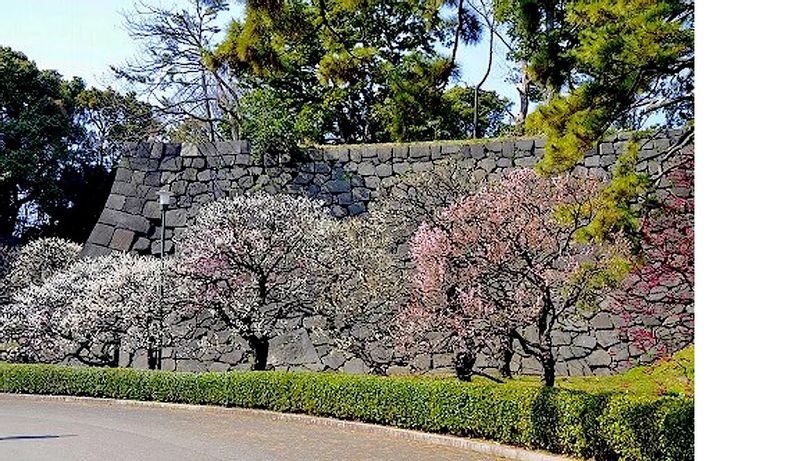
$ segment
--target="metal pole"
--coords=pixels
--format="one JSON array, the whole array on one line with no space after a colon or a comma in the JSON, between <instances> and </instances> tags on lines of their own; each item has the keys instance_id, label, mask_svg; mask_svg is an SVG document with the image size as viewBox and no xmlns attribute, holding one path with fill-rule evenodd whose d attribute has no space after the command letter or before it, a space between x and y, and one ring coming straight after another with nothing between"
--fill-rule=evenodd
<instances>
[{"instance_id":1,"label":"metal pole","mask_svg":"<svg viewBox=\"0 0 800 461\"><path fill-rule=\"evenodd\" d=\"M165 238L166 216L167 204L161 204L161 222L160 245L160 256L159 291L158 333L157 351L156 352L157 357L156 368L160 370L162 366L163 332L164 298L164 268L165 246Z\"/></svg>"}]
</instances>

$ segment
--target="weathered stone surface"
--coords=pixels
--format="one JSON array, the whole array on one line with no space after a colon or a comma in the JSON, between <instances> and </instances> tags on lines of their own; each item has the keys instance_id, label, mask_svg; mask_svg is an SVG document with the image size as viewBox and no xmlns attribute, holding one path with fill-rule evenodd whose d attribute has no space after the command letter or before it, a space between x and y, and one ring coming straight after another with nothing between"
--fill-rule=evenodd
<instances>
[{"instance_id":1,"label":"weathered stone surface","mask_svg":"<svg viewBox=\"0 0 800 461\"><path fill-rule=\"evenodd\" d=\"M98 245L107 246L111 241L115 228L112 226L104 224L97 224L94 229L88 241L91 243Z\"/></svg>"},{"instance_id":2,"label":"weathered stone surface","mask_svg":"<svg viewBox=\"0 0 800 461\"><path fill-rule=\"evenodd\" d=\"M185 209L170 209L166 211L166 226L171 227L178 227L185 226L187 222L187 213Z\"/></svg>"},{"instance_id":3,"label":"weathered stone surface","mask_svg":"<svg viewBox=\"0 0 800 461\"><path fill-rule=\"evenodd\" d=\"M418 172L422 172L429 171L433 169L433 163L429 161L427 161L423 162L413 163L412 166L413 171Z\"/></svg>"},{"instance_id":4,"label":"weathered stone surface","mask_svg":"<svg viewBox=\"0 0 800 461\"><path fill-rule=\"evenodd\" d=\"M135 241L133 245L132 250L140 253L145 251L149 251L151 245L151 241L145 237L139 236Z\"/></svg>"},{"instance_id":5,"label":"weathered stone surface","mask_svg":"<svg viewBox=\"0 0 800 461\"><path fill-rule=\"evenodd\" d=\"M597 341L600 346L606 349L620 342L619 333L616 331L604 330L602 331L596 331L595 334Z\"/></svg>"},{"instance_id":6,"label":"weathered stone surface","mask_svg":"<svg viewBox=\"0 0 800 461\"><path fill-rule=\"evenodd\" d=\"M406 172L410 168L410 164L406 162L403 162L399 163L395 163L393 166L393 170L395 174L402 174Z\"/></svg>"},{"instance_id":7,"label":"weathered stone surface","mask_svg":"<svg viewBox=\"0 0 800 461\"><path fill-rule=\"evenodd\" d=\"M224 142L195 145L184 144L134 145L123 153L107 205L81 254L105 254L115 247L146 254L159 252L158 231L161 216L155 193L165 183L177 197L166 220L168 232L175 226L174 236L193 220L199 206L217 198L252 192L303 194L323 201L337 218L365 213L374 199L385 197L402 201L419 193L405 184L408 176L454 160L476 179L496 181L514 168L534 166L542 157L545 140L541 138L513 138L503 140L356 146L328 146L312 149L294 160L267 155L262 159L250 157L247 143ZM606 373L629 366L627 359L644 360L648 355L619 338L617 331L624 322L605 311L582 322L570 322L557 328L553 335L560 374ZM316 320L282 327L300 329L280 336L271 354L274 369L367 371L360 359L337 349L338 342ZM174 369L245 369L249 366L244 352L229 345L209 354L176 351L171 359ZM393 364L391 370L427 370L431 368L452 373L452 354L421 355L408 359L407 366L395 364L394 352L376 341L368 346L371 357ZM625 145L622 140L616 139L591 152L572 172L578 177L604 177ZM673 339L667 326L679 323L679 317L653 318L644 321L679 347L686 339ZM534 358L514 355L510 369L524 373L541 373L541 367ZM656 147L668 145L669 140L651 144L650 150L643 149L643 171L652 170L658 158ZM207 319L201 324L223 338L232 336L213 319ZM496 372L498 358L480 354L479 364L489 372ZM361 339L375 336L374 318L356 332ZM394 251L399 255L408 255L408 243L398 242ZM173 251L172 233L167 232L167 252ZM535 341L535 335L529 328L524 335Z\"/></svg>"},{"instance_id":8,"label":"weathered stone surface","mask_svg":"<svg viewBox=\"0 0 800 461\"><path fill-rule=\"evenodd\" d=\"M609 353L602 349L596 349L586 358L587 362L591 367L598 366L607 366L611 365L612 359Z\"/></svg>"},{"instance_id":9,"label":"weathered stone surface","mask_svg":"<svg viewBox=\"0 0 800 461\"><path fill-rule=\"evenodd\" d=\"M358 168L357 171L359 175L366 176L370 176L375 174L376 170L375 166L373 164L369 163L361 163Z\"/></svg>"},{"instance_id":10,"label":"weathered stone surface","mask_svg":"<svg viewBox=\"0 0 800 461\"><path fill-rule=\"evenodd\" d=\"M131 231L144 233L149 229L150 225L149 221L145 217L138 215L134 215L115 210L105 209L102 213L98 221L116 228L126 229Z\"/></svg>"},{"instance_id":11,"label":"weathered stone surface","mask_svg":"<svg viewBox=\"0 0 800 461\"><path fill-rule=\"evenodd\" d=\"M126 197L121 195L115 194L110 194L106 202L106 208L114 210L122 210L124 207Z\"/></svg>"},{"instance_id":12,"label":"weathered stone surface","mask_svg":"<svg viewBox=\"0 0 800 461\"><path fill-rule=\"evenodd\" d=\"M614 327L611 319L611 315L606 312L600 312L592 318L591 323L592 327L596 329L602 330L613 329Z\"/></svg>"},{"instance_id":13,"label":"weathered stone surface","mask_svg":"<svg viewBox=\"0 0 800 461\"><path fill-rule=\"evenodd\" d=\"M366 212L366 207L364 203L363 202L359 202L348 206L347 210L350 216L355 216L363 213Z\"/></svg>"},{"instance_id":14,"label":"weathered stone surface","mask_svg":"<svg viewBox=\"0 0 800 461\"><path fill-rule=\"evenodd\" d=\"M369 189L361 187L353 188L352 195L354 200L361 201L366 201L370 199L371 193Z\"/></svg>"},{"instance_id":15,"label":"weathered stone surface","mask_svg":"<svg viewBox=\"0 0 800 461\"><path fill-rule=\"evenodd\" d=\"M368 372L368 370L363 360L359 358L352 358L345 363L342 369L345 373L354 374L364 374Z\"/></svg>"},{"instance_id":16,"label":"weathered stone surface","mask_svg":"<svg viewBox=\"0 0 800 461\"><path fill-rule=\"evenodd\" d=\"M323 190L332 193L338 193L349 192L351 188L350 182L342 179L327 181L323 186Z\"/></svg>"},{"instance_id":17,"label":"weathered stone surface","mask_svg":"<svg viewBox=\"0 0 800 461\"><path fill-rule=\"evenodd\" d=\"M109 246L111 249L124 252L128 251L131 248L135 235L132 231L125 229L116 229L113 235Z\"/></svg>"},{"instance_id":18,"label":"weathered stone surface","mask_svg":"<svg viewBox=\"0 0 800 461\"><path fill-rule=\"evenodd\" d=\"M589 349L593 349L597 343L596 339L592 336L586 335L581 335L574 339L572 344L579 347Z\"/></svg>"},{"instance_id":19,"label":"weathered stone surface","mask_svg":"<svg viewBox=\"0 0 800 461\"><path fill-rule=\"evenodd\" d=\"M267 362L270 365L279 365L283 364L298 365L314 363L321 361L320 360L305 329L301 329L292 332L277 336L269 341L269 350Z\"/></svg>"},{"instance_id":20,"label":"weathered stone surface","mask_svg":"<svg viewBox=\"0 0 800 461\"><path fill-rule=\"evenodd\" d=\"M344 353L338 350L332 350L329 354L322 358L322 364L326 367L331 370L340 370L345 363L346 359Z\"/></svg>"}]
</instances>

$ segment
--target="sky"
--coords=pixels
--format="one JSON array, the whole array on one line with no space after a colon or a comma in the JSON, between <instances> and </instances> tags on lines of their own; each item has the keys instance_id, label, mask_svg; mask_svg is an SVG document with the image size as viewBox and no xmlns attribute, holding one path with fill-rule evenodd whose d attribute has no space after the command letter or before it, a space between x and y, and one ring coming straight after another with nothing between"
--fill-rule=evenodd
<instances>
[{"instance_id":1,"label":"sky","mask_svg":"<svg viewBox=\"0 0 800 461\"><path fill-rule=\"evenodd\" d=\"M128 36L124 28L122 12L132 9L135 0L0 0L0 45L10 47L25 54L41 69L54 69L66 77L80 76L91 86L103 87L110 86L120 88L122 83L114 80L109 69L110 65L120 65L136 54L137 46ZM474 86L483 76L487 61L488 41L486 35L479 45L460 47L461 82ZM506 49L495 39L495 61L492 72L483 89L494 90L516 103L516 90L504 79L514 64L505 60ZM242 10L238 2L232 2L231 16L242 16Z\"/></svg>"}]
</instances>

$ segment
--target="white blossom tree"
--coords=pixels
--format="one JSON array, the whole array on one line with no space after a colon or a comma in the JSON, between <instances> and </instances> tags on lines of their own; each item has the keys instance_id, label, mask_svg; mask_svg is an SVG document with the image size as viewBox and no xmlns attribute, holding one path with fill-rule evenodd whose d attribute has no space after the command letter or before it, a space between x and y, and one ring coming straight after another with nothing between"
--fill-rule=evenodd
<instances>
[{"instance_id":1,"label":"white blossom tree","mask_svg":"<svg viewBox=\"0 0 800 461\"><path fill-rule=\"evenodd\" d=\"M303 198L284 195L256 194L226 199L211 203L200 210L193 226L176 241L179 252L179 272L186 280L188 315L199 315L202 310L210 311L249 345L253 359L252 369L266 370L270 338L281 328L283 322L312 314L313 289L310 274L315 256L322 248L323 237L333 222L320 203Z\"/></svg>"},{"instance_id":2,"label":"white blossom tree","mask_svg":"<svg viewBox=\"0 0 800 461\"><path fill-rule=\"evenodd\" d=\"M164 323L160 317L163 305L158 289L161 273L160 263L156 259L125 254L114 254L92 259L82 259L38 283L34 283L14 294L12 301L0 314L0 337L11 338L17 346L12 352L16 360L52 363L73 359L86 365L115 367L130 365L137 350L149 350L162 343Z\"/></svg>"},{"instance_id":3,"label":"white blossom tree","mask_svg":"<svg viewBox=\"0 0 800 461\"><path fill-rule=\"evenodd\" d=\"M316 257L316 264L312 273L316 296L316 310L327 318L329 330L340 348L351 352L363 360L372 371L383 374L389 365L395 362L393 342L392 321L407 298L407 283L401 272L401 261L392 254L393 240L388 218L382 211L376 210L364 215L344 219L326 227L323 246ZM365 324L372 325L369 329L362 329Z\"/></svg>"},{"instance_id":4,"label":"white blossom tree","mask_svg":"<svg viewBox=\"0 0 800 461\"><path fill-rule=\"evenodd\" d=\"M304 317L321 315L326 320L324 329L336 339L340 347L356 354L377 371L386 365L384 358L372 357L366 342L380 339L375 336L367 338L359 337L353 329L370 315L374 319L384 318L384 325L392 318L403 284L394 271L395 265L388 247L390 240L378 221L365 218L333 219L321 203L301 196L257 194L226 199L210 204L200 211L194 224L177 243L179 250L179 271L185 279L188 316L210 311L248 344L253 360L252 369L266 370L270 339L282 333Z\"/></svg>"},{"instance_id":5,"label":"white blossom tree","mask_svg":"<svg viewBox=\"0 0 800 461\"><path fill-rule=\"evenodd\" d=\"M64 239L51 237L33 240L20 248L15 257L8 274L9 285L20 289L33 283L39 283L48 277L74 263L77 259L82 246Z\"/></svg>"}]
</instances>

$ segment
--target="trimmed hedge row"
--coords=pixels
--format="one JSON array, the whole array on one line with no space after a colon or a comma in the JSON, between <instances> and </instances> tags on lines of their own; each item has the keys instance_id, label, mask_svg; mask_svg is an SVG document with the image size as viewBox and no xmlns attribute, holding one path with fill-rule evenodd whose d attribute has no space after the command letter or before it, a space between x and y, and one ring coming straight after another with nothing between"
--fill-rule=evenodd
<instances>
[{"instance_id":1,"label":"trimmed hedge row","mask_svg":"<svg viewBox=\"0 0 800 461\"><path fill-rule=\"evenodd\" d=\"M669 461L689 460L694 458L694 400L669 397L635 397L618 394L599 394L530 385L463 383L454 380L399 377L361 376L327 373L249 372L203 373L166 372L125 369L77 368L48 365L20 365L0 364L0 392L66 395L242 407L354 420L403 428L486 439L513 445L588 458L605 459Z\"/></svg>"}]
</instances>

